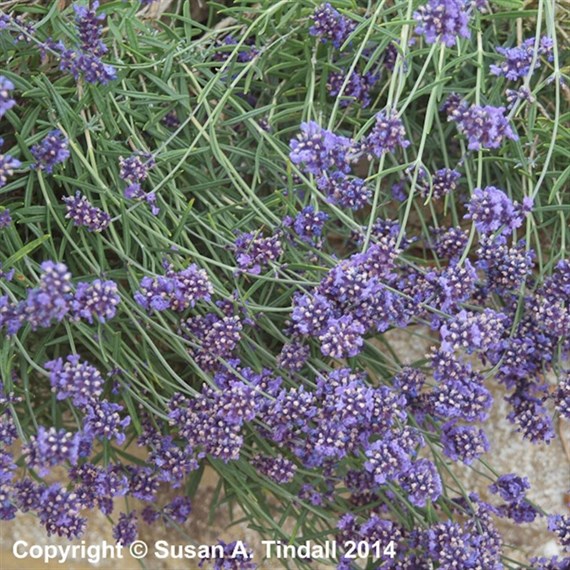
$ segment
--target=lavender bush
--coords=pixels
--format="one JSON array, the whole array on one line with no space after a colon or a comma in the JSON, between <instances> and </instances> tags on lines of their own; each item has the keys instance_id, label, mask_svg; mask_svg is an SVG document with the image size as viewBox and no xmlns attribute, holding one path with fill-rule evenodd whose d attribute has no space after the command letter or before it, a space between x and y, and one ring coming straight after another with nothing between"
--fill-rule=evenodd
<instances>
[{"instance_id":1,"label":"lavender bush","mask_svg":"<svg viewBox=\"0 0 570 570\"><path fill-rule=\"evenodd\" d=\"M536 557L519 563L495 526L502 517L522 525L539 519L564 549L570 549L570 516L546 511L527 499L528 481L515 473L496 473L486 425L497 384L506 387L510 420L529 447L548 444L556 435L554 419L570 420L570 262L567 258L570 173L563 46L568 36L559 27L565 8L549 2L438 0L407 2L244 0L224 8L212 2L206 22L192 21L188 0L155 21L147 20L149 0L100 3L80 0L67 7L13 2L0 16L1 69L0 78L0 207L1 519L12 520L18 512L34 512L48 534L77 539L85 533L88 511L99 510L112 519L116 541L127 546L137 538L141 525L183 525L206 466L220 475L226 500L240 505L252 527L263 537L291 543L339 541L338 557L323 561L339 568L457 569L570 568L569 559ZM432 349L415 362L392 349L389 333L395 329L428 335ZM454 476L454 464L466 464L486 477L494 500L486 502ZM223 545L228 557L208 562L215 568L253 568L261 561L242 556L230 559L231 545ZM351 541L370 544L369 558L354 559L341 547ZM132 510L121 512L113 502L122 497L138 500ZM156 498L165 487L176 495L167 505ZM54 484L50 474L63 467L68 476Z\"/></svg>"}]
</instances>

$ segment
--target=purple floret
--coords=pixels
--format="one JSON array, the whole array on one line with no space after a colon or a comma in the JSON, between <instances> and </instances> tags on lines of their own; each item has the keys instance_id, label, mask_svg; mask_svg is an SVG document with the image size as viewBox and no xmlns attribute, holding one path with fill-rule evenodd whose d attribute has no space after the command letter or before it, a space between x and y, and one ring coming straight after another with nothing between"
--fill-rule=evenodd
<instances>
[{"instance_id":1,"label":"purple floret","mask_svg":"<svg viewBox=\"0 0 570 570\"><path fill-rule=\"evenodd\" d=\"M14 170L20 168L21 162L10 155L0 153L0 189L7 184L8 178L14 174ZM4 141L1 137L0 140L0 147L3 145Z\"/></svg>"},{"instance_id":2,"label":"purple floret","mask_svg":"<svg viewBox=\"0 0 570 570\"><path fill-rule=\"evenodd\" d=\"M100 232L104 230L109 226L111 218L109 214L97 207L92 205L87 198L78 190L75 195L62 198L66 205L66 218L73 220L74 225L86 227L90 232Z\"/></svg>"},{"instance_id":3,"label":"purple floret","mask_svg":"<svg viewBox=\"0 0 570 570\"><path fill-rule=\"evenodd\" d=\"M372 72L361 74L354 70L348 80L342 94L343 99L340 103L341 108L349 106L352 102L359 103L362 108L367 108L371 101L370 92L380 77ZM346 70L336 72L330 72L326 86L329 93L333 98L341 95L341 89L346 79Z\"/></svg>"},{"instance_id":4,"label":"purple floret","mask_svg":"<svg viewBox=\"0 0 570 570\"><path fill-rule=\"evenodd\" d=\"M505 108L501 107L473 105L469 106L466 102L462 101L451 103L449 99L444 107L448 116L448 121L457 122L459 132L466 136L469 150L492 149L499 148L506 139L517 141L518 137L511 127L505 113Z\"/></svg>"},{"instance_id":5,"label":"purple floret","mask_svg":"<svg viewBox=\"0 0 570 570\"><path fill-rule=\"evenodd\" d=\"M256 468L258 472L280 484L290 483L294 478L297 468L295 464L281 455L274 456L268 456L257 454L252 459L252 465Z\"/></svg>"},{"instance_id":6,"label":"purple floret","mask_svg":"<svg viewBox=\"0 0 570 570\"><path fill-rule=\"evenodd\" d=\"M56 394L58 400L67 398L71 398L75 406L83 407L97 400L103 392L104 380L99 371L87 361L80 361L79 355L68 355L65 361L61 358L47 362L44 366L50 373L50 382L52 389Z\"/></svg>"},{"instance_id":7,"label":"purple floret","mask_svg":"<svg viewBox=\"0 0 570 570\"><path fill-rule=\"evenodd\" d=\"M136 511L132 511L129 513L121 513L119 516L119 520L113 529L113 536L119 545L127 546L133 543L136 539L138 535L137 524L137 518Z\"/></svg>"},{"instance_id":8,"label":"purple floret","mask_svg":"<svg viewBox=\"0 0 570 570\"><path fill-rule=\"evenodd\" d=\"M432 44L439 40L449 47L453 47L459 38L470 38L470 32L468 26L469 21L468 4L465 0L429 0L426 4L420 7L414 14L414 18L418 24L415 30L416 33L424 36L428 44Z\"/></svg>"},{"instance_id":9,"label":"purple floret","mask_svg":"<svg viewBox=\"0 0 570 570\"><path fill-rule=\"evenodd\" d=\"M321 344L321 351L325 356L329 356L335 358L355 357L360 351L364 341L362 336L365 332L364 326L350 315L346 315L336 319L330 319L327 323L325 330L318 338Z\"/></svg>"},{"instance_id":10,"label":"purple floret","mask_svg":"<svg viewBox=\"0 0 570 570\"><path fill-rule=\"evenodd\" d=\"M497 494L504 500L509 503L518 503L524 499L527 490L530 489L530 485L526 477L523 478L513 473L499 476L496 482L489 486L490 491L495 494Z\"/></svg>"},{"instance_id":11,"label":"purple floret","mask_svg":"<svg viewBox=\"0 0 570 570\"><path fill-rule=\"evenodd\" d=\"M117 284L113 281L104 281L97 279L90 283L84 282L78 283L72 303L72 308L73 316L77 319L84 319L92 325L96 317L100 322L104 323L113 318L116 313L116 308L120 301Z\"/></svg>"},{"instance_id":12,"label":"purple floret","mask_svg":"<svg viewBox=\"0 0 570 570\"><path fill-rule=\"evenodd\" d=\"M49 472L50 467L67 462L74 466L78 461L80 440L79 433L75 433L69 432L64 429L57 430L54 426L48 429L40 425L36 435L32 435L28 443L24 446L23 450L26 461L26 465L30 468L37 470L41 477L45 475Z\"/></svg>"},{"instance_id":13,"label":"purple floret","mask_svg":"<svg viewBox=\"0 0 570 570\"><path fill-rule=\"evenodd\" d=\"M319 37L323 43L331 42L334 47L338 48L345 42L356 27L356 22L345 17L332 7L330 3L326 2L317 7L311 17L313 23L308 32L313 36Z\"/></svg>"},{"instance_id":14,"label":"purple floret","mask_svg":"<svg viewBox=\"0 0 570 570\"><path fill-rule=\"evenodd\" d=\"M48 173L51 173L56 165L64 162L70 156L70 152L68 148L69 142L60 130L56 129L51 131L41 142L33 146L30 151L36 161L33 167L37 170L43 170Z\"/></svg>"},{"instance_id":15,"label":"purple floret","mask_svg":"<svg viewBox=\"0 0 570 570\"><path fill-rule=\"evenodd\" d=\"M421 195L425 197L431 196L431 199L437 200L442 198L456 190L458 186L458 182L461 177L460 173L453 169L443 168L435 172L432 178L432 182L431 187L427 184L420 183L419 187Z\"/></svg>"},{"instance_id":16,"label":"purple floret","mask_svg":"<svg viewBox=\"0 0 570 570\"><path fill-rule=\"evenodd\" d=\"M92 437L96 437L105 440L110 440L114 439L119 446L126 440L125 428L131 423L131 419L128 415L121 419L120 412L123 412L123 406L103 400L91 403L86 408L86 413L83 426L86 434Z\"/></svg>"},{"instance_id":17,"label":"purple floret","mask_svg":"<svg viewBox=\"0 0 570 570\"><path fill-rule=\"evenodd\" d=\"M283 252L280 236L277 234L266 237L257 234L249 233L241 233L236 237L234 245L235 250L234 254L239 268L242 271L256 275L261 273L262 268L279 259Z\"/></svg>"},{"instance_id":18,"label":"purple floret","mask_svg":"<svg viewBox=\"0 0 570 570\"><path fill-rule=\"evenodd\" d=\"M10 226L12 222L11 214L9 209L5 209L0 211L0 230L4 229Z\"/></svg>"},{"instance_id":19,"label":"purple floret","mask_svg":"<svg viewBox=\"0 0 570 570\"><path fill-rule=\"evenodd\" d=\"M324 224L329 217L325 212L316 212L314 206L307 206L300 212L297 215L293 221L293 228L301 240L306 242L311 243L321 236Z\"/></svg>"},{"instance_id":20,"label":"purple floret","mask_svg":"<svg viewBox=\"0 0 570 570\"><path fill-rule=\"evenodd\" d=\"M0 74L0 118L17 103L15 101L11 96L11 93L15 88L14 84L8 79L4 76Z\"/></svg>"},{"instance_id":21,"label":"purple floret","mask_svg":"<svg viewBox=\"0 0 570 570\"><path fill-rule=\"evenodd\" d=\"M428 500L432 502L436 501L442 493L442 483L438 472L434 464L429 459L419 459L411 465L411 467L399 477L399 482L402 487L408 494L408 500L417 507L425 507Z\"/></svg>"},{"instance_id":22,"label":"purple floret","mask_svg":"<svg viewBox=\"0 0 570 570\"><path fill-rule=\"evenodd\" d=\"M361 153L369 156L379 158L386 153L394 153L399 148L406 148L411 144L407 137L405 128L401 118L394 112L381 111L376 116L376 122L370 133L352 150L357 154Z\"/></svg>"},{"instance_id":23,"label":"purple floret","mask_svg":"<svg viewBox=\"0 0 570 570\"><path fill-rule=\"evenodd\" d=\"M481 429L474 426L466 426L456 425L453 421L442 425L442 430L441 441L443 445L443 452L454 461L461 461L468 465L477 459L489 450L489 442L485 434Z\"/></svg>"},{"instance_id":24,"label":"purple floret","mask_svg":"<svg viewBox=\"0 0 570 570\"><path fill-rule=\"evenodd\" d=\"M372 194L372 190L368 187L363 179L356 177L347 176L344 172L337 171L329 175L325 173L317 179L317 186L320 191L324 193L329 203L338 205L353 210L359 210L365 207L370 201Z\"/></svg>"},{"instance_id":25,"label":"purple floret","mask_svg":"<svg viewBox=\"0 0 570 570\"><path fill-rule=\"evenodd\" d=\"M464 217L472 220L479 231L483 234L491 234L502 228L502 233L509 233L522 225L523 219L520 208L501 190L493 186L489 186L483 189L477 188L474 190L470 201L467 206L468 213Z\"/></svg>"},{"instance_id":26,"label":"purple floret","mask_svg":"<svg viewBox=\"0 0 570 570\"><path fill-rule=\"evenodd\" d=\"M535 50L535 38L529 38L523 42L520 46L508 48L501 47L497 47L496 51L503 56L503 60L499 63L490 66L491 73L498 76L502 76L509 80L513 81L519 79L523 79L529 74ZM552 40L544 35L540 41L537 51L538 56L542 55L550 58L552 51ZM535 69L540 67L540 62L537 56L535 65Z\"/></svg>"},{"instance_id":27,"label":"purple floret","mask_svg":"<svg viewBox=\"0 0 570 570\"><path fill-rule=\"evenodd\" d=\"M140 282L140 287L134 296L135 301L147 311L162 311L170 309L180 312L195 306L196 302L200 300L209 301L213 292L213 287L205 270L198 268L196 264L192 264L185 269L177 272L169 267L166 275L153 278L148 276L143 277Z\"/></svg>"},{"instance_id":28,"label":"purple floret","mask_svg":"<svg viewBox=\"0 0 570 570\"><path fill-rule=\"evenodd\" d=\"M96 15L96 12L99 7L99 1L95 0L89 6L85 6L74 4L73 8L75 12L75 22L77 31L80 41L80 47L83 52L91 53L93 55L99 57L106 53L108 49L101 40L103 27L103 23L105 19L105 14Z\"/></svg>"},{"instance_id":29,"label":"purple floret","mask_svg":"<svg viewBox=\"0 0 570 570\"><path fill-rule=\"evenodd\" d=\"M350 139L333 133L323 128L314 121L301 123L301 131L296 138L290 140L290 159L293 164L300 165L304 172L318 175L335 168L342 172L350 172L347 156L351 143Z\"/></svg>"}]
</instances>

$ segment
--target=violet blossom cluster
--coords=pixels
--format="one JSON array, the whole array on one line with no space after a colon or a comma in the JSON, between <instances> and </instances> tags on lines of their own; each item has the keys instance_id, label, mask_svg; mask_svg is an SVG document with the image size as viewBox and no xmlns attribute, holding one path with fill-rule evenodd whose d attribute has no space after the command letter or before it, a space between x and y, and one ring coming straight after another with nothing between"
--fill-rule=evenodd
<instances>
[{"instance_id":1,"label":"violet blossom cluster","mask_svg":"<svg viewBox=\"0 0 570 570\"><path fill-rule=\"evenodd\" d=\"M128 184L124 190L124 197L127 199L141 200L146 202L150 207L153 215L158 215L160 210L156 203L156 193L153 191L147 193L142 189L142 184L148 177L148 171L155 166L155 160L153 155L149 153L135 152L126 158L120 157L119 162L120 168L119 177Z\"/></svg>"},{"instance_id":2,"label":"violet blossom cluster","mask_svg":"<svg viewBox=\"0 0 570 570\"><path fill-rule=\"evenodd\" d=\"M112 281L78 282L74 293L70 274L65 264L47 261L40 264L41 274L38 287L27 289L25 299L21 301L13 301L6 295L0 297L0 329L5 327L8 335L14 335L26 324L30 325L31 329L48 328L55 322L60 322L67 317L77 320L82 319L92 323L97 320L103 323L115 316L117 305L121 302L116 284Z\"/></svg>"},{"instance_id":3,"label":"violet blossom cluster","mask_svg":"<svg viewBox=\"0 0 570 570\"><path fill-rule=\"evenodd\" d=\"M146 276L141 279L139 289L134 296L135 301L145 310L151 312L155 311L159 312L167 310L172 310L180 312L192 307L200 300L209 301L213 292L213 287L205 270L201 269L195 264L191 264L185 269L176 272L171 265L166 264L166 275L154 277Z\"/></svg>"},{"instance_id":4,"label":"violet blossom cluster","mask_svg":"<svg viewBox=\"0 0 570 570\"><path fill-rule=\"evenodd\" d=\"M505 108L488 105L483 106L477 105L470 105L464 100L456 101L454 97L450 96L443 108L447 114L447 120L457 123L459 132L467 138L468 150L497 149L508 139L516 141L518 137L510 125L508 119L505 115Z\"/></svg>"},{"instance_id":5,"label":"violet blossom cluster","mask_svg":"<svg viewBox=\"0 0 570 570\"><path fill-rule=\"evenodd\" d=\"M66 218L73 220L74 225L86 227L90 232L100 232L105 230L110 224L110 215L103 210L95 206L78 190L74 196L69 196L62 199L66 205Z\"/></svg>"},{"instance_id":6,"label":"violet blossom cluster","mask_svg":"<svg viewBox=\"0 0 570 570\"><path fill-rule=\"evenodd\" d=\"M8 154L0 154L0 188L6 185L9 177L11 177L16 169L20 168L21 162L15 158ZM0 147L2 147L4 143L4 139L0 138Z\"/></svg>"},{"instance_id":7,"label":"violet blossom cluster","mask_svg":"<svg viewBox=\"0 0 570 570\"><path fill-rule=\"evenodd\" d=\"M101 58L107 54L108 49L102 40L103 23L105 19L104 13L97 15L97 11L99 7L99 1L95 0L86 6L75 3L73 7L75 14L75 27L79 42L77 48L67 48L63 42L48 42L48 47L58 52L60 59L60 69L70 73L76 80L82 76L87 83L106 85L117 78L116 67L105 63Z\"/></svg>"},{"instance_id":8,"label":"violet blossom cluster","mask_svg":"<svg viewBox=\"0 0 570 570\"><path fill-rule=\"evenodd\" d=\"M340 219L330 213L339 207L359 211L371 203L372 189L356 173L376 159L393 158L400 182L410 173L392 155L411 146L406 117L387 107L370 118L371 129L358 141L308 120L289 144L289 159L334 209L298 192L284 211L290 213L270 236L263 229L240 231L228 248L236 265L216 264L220 271L236 268L231 277L252 287L244 303L240 291L215 302L211 273L193 263L180 270L164 260L162 275L143 275L133 295L148 331L160 312L173 311L160 320L182 346L187 376L174 366L156 396L150 381L134 404L123 374L141 383L146 371L113 369L106 375L79 354L58 351L44 366L48 379L37 378L54 402L63 402L72 409L78 425L39 426L23 443L19 465L10 448L17 440L20 426L11 415L17 399L0 384L0 520L12 520L18 511L36 513L49 534L79 539L86 529L85 509L97 509L114 519L113 537L122 546L136 541L142 524L185 524L193 507L185 493L160 506L161 486L185 491L208 463L239 473L240 481L285 488L292 508L305 504L335 512L337 540L396 545L394 556L380 555L381 567L423 568L427 560L438 568L502 570L502 542L492 517L508 518L522 525L544 515L527 499L528 479L513 473L498 476L489 487L496 506L473 494L456 498L441 478L445 462L474 465L492 448L484 426L493 405L491 382L499 382L507 392L508 420L531 443L549 443L555 436L552 409L563 419L570 419L570 373L560 367L570 353L570 263L561 259L544 279L533 276L536 253L517 234L534 205L529 197L518 203L495 185L474 189L466 204L452 202L454 227L428 228L422 240L400 221L378 217L377 202L366 226L360 211ZM117 315L121 299L117 283L104 277L75 282L66 264L45 261L36 287L26 287L23 299L12 293L0 296L0 327L13 336L26 326L32 331L70 323L106 324ZM62 56L61 68L91 83L108 83L117 73L101 61L108 50L102 39L104 17L97 1L74 6L78 47L69 51L61 42L48 44ZM472 105L452 94L443 107L472 150L496 149L517 137L502 107ZM373 375L364 356L381 352L374 340L381 333L418 324L429 326L435 343L421 362L407 366L394 359L384 375ZM429 44L440 41L449 48L468 36L471 6L462 0L430 0L415 13L416 30ZM126 183L125 198L146 201L157 216L156 195L142 190L156 156L137 152L119 160L119 178ZM313 12L310 34L339 49L356 30L356 23L325 2ZM80 192L64 198L67 219L93 233L108 229L111 217ZM456 197L464 159L454 169L420 170L418 188L422 198ZM69 157L69 140L56 129L31 149L36 169L48 173ZM535 53L529 41L516 48L497 48L504 60L490 69L512 81L527 76ZM297 270L284 263L291 248L299 248L321 272L311 279L304 263L295 276L303 286L296 290L261 273L273 266L276 274ZM352 72L342 94L367 107L377 74ZM214 568L255 568L248 555L232 556L235 543L223 544L225 557L211 561ZM550 515L545 522L565 549L570 549L570 516ZM119 454L135 429L146 456L138 463L119 463ZM266 314L256 294L267 280L287 303ZM0 75L0 118L14 106L12 82ZM21 164L8 155L0 155L0 188ZM115 500L124 496L147 504L143 508L113 515ZM56 468L67 468L67 486L37 481ZM328 93L337 98L346 79L345 71L329 74ZM237 55L238 62L251 61L259 53L250 40ZM77 347L80 353L109 334L108 325ZM568 568L567 560L536 559L537 568ZM393 67L398 48L391 42L384 56L386 68ZM10 210L0 210L0 230L12 224ZM543 37L537 53L550 57L552 42ZM352 561L342 553L337 568L349 570ZM329 254L324 246L338 238L343 244ZM280 332L275 323L281 311L288 316ZM545 378L552 371L560 377L555 388ZM407 200L402 181L392 194ZM7 284L16 274L11 268L0 276ZM15 479L20 464L32 474ZM225 62L227 52L220 49L213 60ZM278 333L269 345L262 344L272 330ZM418 519L425 524L412 527L402 521ZM228 34L225 47L239 43ZM95 465L102 448L105 464ZM471 235L461 219L474 224Z\"/></svg>"},{"instance_id":9,"label":"violet blossom cluster","mask_svg":"<svg viewBox=\"0 0 570 570\"><path fill-rule=\"evenodd\" d=\"M351 170L350 163L356 161L362 156L379 157L386 153L393 153L398 147L405 148L411 143L407 140L405 129L400 118L382 111L376 115L376 122L370 132L359 143L323 128L313 121L301 124L301 133L290 141L290 159L293 164L298 165L304 173L315 175L318 189L325 194L327 201L354 210L362 209L369 201L372 193L362 178L350 175Z\"/></svg>"},{"instance_id":10,"label":"violet blossom cluster","mask_svg":"<svg viewBox=\"0 0 570 570\"><path fill-rule=\"evenodd\" d=\"M336 72L331 72L328 78L326 86L329 94L333 97L337 97L342 95L343 99L340 103L340 107L347 107L353 102L358 102L362 108L368 107L371 102L370 92L379 79L378 75L372 72L360 73L355 70L347 77L347 72L344 70ZM346 85L344 89L342 88L346 81Z\"/></svg>"},{"instance_id":11,"label":"violet blossom cluster","mask_svg":"<svg viewBox=\"0 0 570 570\"><path fill-rule=\"evenodd\" d=\"M356 23L352 20L339 13L330 3L326 2L316 8L311 17L313 24L309 29L309 33L313 36L320 38L323 43L331 42L334 47L338 48L345 42L356 27Z\"/></svg>"},{"instance_id":12,"label":"violet blossom cluster","mask_svg":"<svg viewBox=\"0 0 570 570\"><path fill-rule=\"evenodd\" d=\"M460 38L470 38L469 23L469 4L464 0L428 0L428 2L420 7L414 14L414 18L418 24L415 30L416 33L424 36L427 43L432 44L439 40L444 43L447 47L453 47Z\"/></svg>"},{"instance_id":13,"label":"violet blossom cluster","mask_svg":"<svg viewBox=\"0 0 570 570\"><path fill-rule=\"evenodd\" d=\"M15 89L15 85L9 79L2 75L0 75L0 118L4 116L6 112L16 105L16 101L12 98L12 94L11 92Z\"/></svg>"},{"instance_id":14,"label":"violet blossom cluster","mask_svg":"<svg viewBox=\"0 0 570 570\"><path fill-rule=\"evenodd\" d=\"M490 71L493 75L502 76L509 80L514 81L518 79L523 79L530 73L536 46L537 60L536 58L535 68L540 67L540 61L537 56L543 56L550 60L552 59L553 41L546 36L542 36L537 47L535 38L530 38L524 41L521 45L509 48L497 47L496 50L504 59L497 64L490 65Z\"/></svg>"},{"instance_id":15,"label":"violet blossom cluster","mask_svg":"<svg viewBox=\"0 0 570 570\"><path fill-rule=\"evenodd\" d=\"M234 244L234 255L240 271L249 273L255 275L259 275L264 267L268 266L273 262L277 262L283 253L281 238L279 234L266 237L261 235L248 232L241 232L236 238Z\"/></svg>"},{"instance_id":16,"label":"violet blossom cluster","mask_svg":"<svg viewBox=\"0 0 570 570\"><path fill-rule=\"evenodd\" d=\"M51 174L55 165L65 162L70 155L69 147L69 141L58 128L51 131L43 138L41 142L33 146L30 151L36 161L33 166L36 170L43 171Z\"/></svg>"}]
</instances>

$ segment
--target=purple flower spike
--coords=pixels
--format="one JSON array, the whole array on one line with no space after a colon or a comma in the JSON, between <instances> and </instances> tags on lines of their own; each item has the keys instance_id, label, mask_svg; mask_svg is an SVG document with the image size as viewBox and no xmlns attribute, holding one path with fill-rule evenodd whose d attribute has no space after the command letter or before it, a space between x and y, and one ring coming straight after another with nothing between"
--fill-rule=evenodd
<instances>
[{"instance_id":1,"label":"purple flower spike","mask_svg":"<svg viewBox=\"0 0 570 570\"><path fill-rule=\"evenodd\" d=\"M348 163L347 154L351 144L350 139L335 134L323 128L314 121L301 123L301 133L297 135L297 138L290 141L290 159L293 164L300 165L304 172L317 175L335 168L342 172L349 172L350 168Z\"/></svg>"},{"instance_id":2,"label":"purple flower spike","mask_svg":"<svg viewBox=\"0 0 570 570\"><path fill-rule=\"evenodd\" d=\"M65 218L72 219L76 226L83 226L92 232L100 232L106 229L110 223L110 215L106 212L97 207L93 206L86 197L77 190L76 195L62 198L66 205L67 214Z\"/></svg>"},{"instance_id":3,"label":"purple flower spike","mask_svg":"<svg viewBox=\"0 0 570 570\"><path fill-rule=\"evenodd\" d=\"M360 351L364 341L362 336L365 332L364 326L350 315L346 315L337 319L330 319L323 334L318 337L321 344L321 351L325 356L329 356L335 358L355 357Z\"/></svg>"},{"instance_id":4,"label":"purple flower spike","mask_svg":"<svg viewBox=\"0 0 570 570\"><path fill-rule=\"evenodd\" d=\"M72 303L73 316L77 319L84 319L92 325L96 317L103 324L114 317L116 313L116 308L120 301L117 285L114 281L104 281L97 279L90 283L84 282L78 283Z\"/></svg>"},{"instance_id":5,"label":"purple flower spike","mask_svg":"<svg viewBox=\"0 0 570 570\"><path fill-rule=\"evenodd\" d=\"M94 402L100 397L103 391L104 380L99 371L87 361L81 362L79 355L68 355L65 361L61 358L47 362L44 366L50 373L50 382L52 389L56 394L58 400L60 400L71 397L74 405L81 407Z\"/></svg>"},{"instance_id":6,"label":"purple flower spike","mask_svg":"<svg viewBox=\"0 0 570 570\"><path fill-rule=\"evenodd\" d=\"M493 233L502 228L502 233L508 233L522 225L523 219L521 211L502 190L492 186L489 186L483 189L477 187L473 192L472 198L467 207L468 211L464 218L471 219L474 223L480 233L487 234Z\"/></svg>"},{"instance_id":7,"label":"purple flower spike","mask_svg":"<svg viewBox=\"0 0 570 570\"><path fill-rule=\"evenodd\" d=\"M388 152L393 153L400 147L406 149L411 143L406 137L406 132L402 120L398 117L394 111L390 113L382 111L376 115L376 122L371 132L361 141L360 147L355 150L371 157L379 158L384 154Z\"/></svg>"},{"instance_id":8,"label":"purple flower spike","mask_svg":"<svg viewBox=\"0 0 570 570\"><path fill-rule=\"evenodd\" d=\"M20 161L7 154L0 154L0 189L7 184L8 178L14 174L14 170L20 167L21 165ZM2 146L4 141L0 137L0 147Z\"/></svg>"},{"instance_id":9,"label":"purple flower spike","mask_svg":"<svg viewBox=\"0 0 570 570\"><path fill-rule=\"evenodd\" d=\"M76 15L75 20L78 35L81 43L80 46L82 51L93 55L99 57L106 53L108 49L101 40L103 25L105 18L105 14L96 15L96 12L99 7L99 0L94 0L90 6L81 6L76 4L72 5Z\"/></svg>"},{"instance_id":10,"label":"purple flower spike","mask_svg":"<svg viewBox=\"0 0 570 570\"><path fill-rule=\"evenodd\" d=\"M12 222L12 220L9 209L5 209L0 211L0 230L4 229L10 226Z\"/></svg>"},{"instance_id":11,"label":"purple flower spike","mask_svg":"<svg viewBox=\"0 0 570 570\"><path fill-rule=\"evenodd\" d=\"M127 546L133 543L136 539L138 535L136 511L131 511L129 514L121 513L119 517L119 521L113 529L113 536L119 545Z\"/></svg>"},{"instance_id":12,"label":"purple flower spike","mask_svg":"<svg viewBox=\"0 0 570 570\"><path fill-rule=\"evenodd\" d=\"M42 141L31 148L31 152L37 162L32 166L37 170L43 170L48 173L52 172L54 166L65 161L70 156L70 152L68 148L68 139L63 135L61 131L56 129L50 132Z\"/></svg>"},{"instance_id":13,"label":"purple flower spike","mask_svg":"<svg viewBox=\"0 0 570 570\"><path fill-rule=\"evenodd\" d=\"M489 486L490 491L495 494L498 494L504 500L509 503L518 503L525 498L526 491L530 489L530 485L526 477L522 478L514 474L507 474L499 477L495 483Z\"/></svg>"},{"instance_id":14,"label":"purple flower spike","mask_svg":"<svg viewBox=\"0 0 570 570\"><path fill-rule=\"evenodd\" d=\"M3 75L0 75L0 118L10 109L15 106L16 102L11 96L11 91L15 89L15 87L13 83Z\"/></svg>"},{"instance_id":15,"label":"purple flower spike","mask_svg":"<svg viewBox=\"0 0 570 570\"><path fill-rule=\"evenodd\" d=\"M444 107L448 116L448 121L457 122L459 132L466 136L469 150L492 149L499 148L506 139L517 141L518 137L509 124L508 120L505 116L505 107L499 107L474 105L469 106L466 102L451 100L451 95Z\"/></svg>"},{"instance_id":16,"label":"purple flower spike","mask_svg":"<svg viewBox=\"0 0 570 570\"><path fill-rule=\"evenodd\" d=\"M493 75L502 76L509 80L514 81L518 79L524 79L530 71L535 49L535 38L529 38L523 42L520 46L511 48L497 47L496 52L503 56L503 60L498 64L494 64L490 66L490 70ZM541 38L537 51L538 55L542 55L549 58L552 52L552 40L545 36ZM537 58L535 68L540 67L540 62Z\"/></svg>"},{"instance_id":17,"label":"purple flower spike","mask_svg":"<svg viewBox=\"0 0 570 570\"><path fill-rule=\"evenodd\" d=\"M428 44L432 44L439 40L449 47L453 47L460 37L469 38L470 34L468 26L469 21L468 8L468 4L463 0L429 0L428 3L420 7L414 15L414 19L418 22L415 32L424 36Z\"/></svg>"},{"instance_id":18,"label":"purple flower spike","mask_svg":"<svg viewBox=\"0 0 570 570\"><path fill-rule=\"evenodd\" d=\"M453 421L442 426L443 429L441 438L444 453L454 461L461 461L468 465L488 451L490 446L487 437L481 429L474 426L456 426Z\"/></svg>"},{"instance_id":19,"label":"purple flower spike","mask_svg":"<svg viewBox=\"0 0 570 570\"><path fill-rule=\"evenodd\" d=\"M123 406L103 400L99 402L94 402L87 407L84 422L84 430L87 435L108 440L114 439L119 446L125 441L126 437L124 430L130 423L132 419L128 415L121 419L119 412L123 411Z\"/></svg>"},{"instance_id":20,"label":"purple flower spike","mask_svg":"<svg viewBox=\"0 0 570 570\"><path fill-rule=\"evenodd\" d=\"M331 42L334 47L339 48L346 40L355 29L356 23L342 15L327 2L314 9L316 10L311 17L313 24L309 30L310 35L319 37L323 43Z\"/></svg>"},{"instance_id":21,"label":"purple flower spike","mask_svg":"<svg viewBox=\"0 0 570 570\"><path fill-rule=\"evenodd\" d=\"M41 476L45 476L49 471L50 467L69 461L72 465L76 465L79 455L79 446L80 440L77 433L68 432L64 429L58 430L54 427L47 429L41 425L36 435L31 436L29 441L24 448L24 453L28 467L39 470L38 471Z\"/></svg>"}]
</instances>

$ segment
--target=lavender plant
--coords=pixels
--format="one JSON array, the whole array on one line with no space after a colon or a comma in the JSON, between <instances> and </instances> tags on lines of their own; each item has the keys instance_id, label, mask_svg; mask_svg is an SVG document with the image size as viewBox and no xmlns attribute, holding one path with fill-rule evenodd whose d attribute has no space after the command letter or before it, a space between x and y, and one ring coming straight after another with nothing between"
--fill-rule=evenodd
<instances>
[{"instance_id":1,"label":"lavender plant","mask_svg":"<svg viewBox=\"0 0 570 570\"><path fill-rule=\"evenodd\" d=\"M338 540L338 556L320 562L341 568L569 569L569 558L521 557L499 534L497 520L508 519L523 525L538 519L566 551L570 548L570 518L527 500L528 481L518 474L495 471L488 418L499 384L506 393L508 418L530 450L556 438L556 421L570 418L570 262L567 258L569 184L565 32L559 28L568 8L548 2L436 0L409 2L242 0L225 7L212 3L207 21L193 21L188 0L155 21L146 20L139 0L106 4L79 0L65 9L14 2L1 15L0 130L4 154L0 155L0 430L1 436L0 519L10 521L20 512L34 512L49 536L83 537L89 511L98 510L112 519L117 543L128 546L146 524L184 525L206 467L217 472L227 502L240 504L250 525L263 537L293 544ZM427 337L432 348L419 359L393 349L394 330ZM490 500L464 486L455 464L467 465L489 481ZM222 543L225 558L207 562L214 568L254 568L259 561L248 554L232 558L233 544ZM351 558L348 541L369 545L364 557ZM68 476L56 484L48 476L63 466ZM113 504L123 496L135 507L123 512ZM160 489L173 489L174 497L162 505Z\"/></svg>"}]
</instances>

